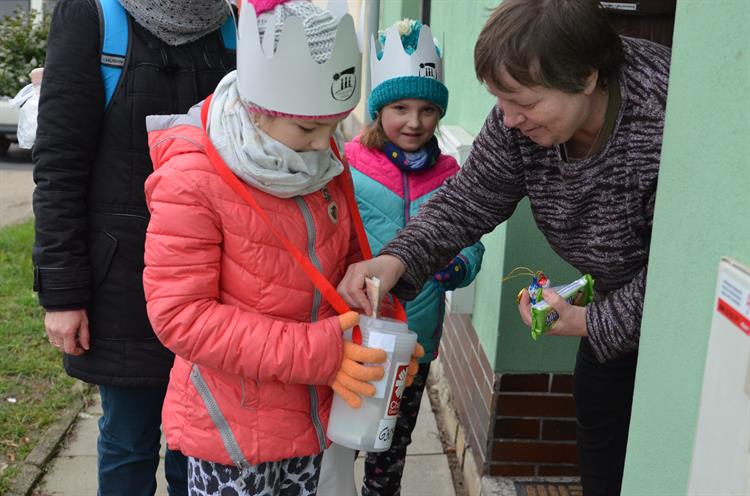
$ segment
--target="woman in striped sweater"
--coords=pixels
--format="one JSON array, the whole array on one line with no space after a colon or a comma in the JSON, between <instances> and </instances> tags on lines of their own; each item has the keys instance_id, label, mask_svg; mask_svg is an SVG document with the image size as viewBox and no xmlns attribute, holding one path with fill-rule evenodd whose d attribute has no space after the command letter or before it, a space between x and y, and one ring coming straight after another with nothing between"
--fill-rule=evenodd
<instances>
[{"instance_id":1,"label":"woman in striped sweater","mask_svg":"<svg viewBox=\"0 0 750 496\"><path fill-rule=\"evenodd\" d=\"M492 14L480 34L475 49L476 76L497 99L463 169L426 203L417 217L372 260L351 266L338 289L351 304L369 310L363 290L365 275L379 275L381 284L406 300L415 297L425 280L461 249L472 244L510 217L519 201L528 196L536 223L556 252L579 271L591 274L597 282L594 302L584 307L570 306L548 289L543 296L561 315L551 334L581 337L575 370L574 395L577 413L577 437L583 487L585 495L618 495L621 484L631 407L668 82L670 49L646 41L620 37L612 30L594 0L505 0ZM530 324L529 298L525 293L518 307L523 321Z\"/></svg>"}]
</instances>

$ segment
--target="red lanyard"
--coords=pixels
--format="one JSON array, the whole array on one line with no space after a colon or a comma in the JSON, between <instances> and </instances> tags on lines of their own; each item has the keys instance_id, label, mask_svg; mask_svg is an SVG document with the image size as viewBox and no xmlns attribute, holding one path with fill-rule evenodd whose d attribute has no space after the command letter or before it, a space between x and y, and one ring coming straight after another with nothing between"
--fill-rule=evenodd
<instances>
[{"instance_id":1,"label":"red lanyard","mask_svg":"<svg viewBox=\"0 0 750 496\"><path fill-rule=\"evenodd\" d=\"M274 227L267 215L248 188L227 166L213 145L206 131L207 127L207 116L212 98L211 94L204 102L201 111L201 119L204 132L204 141L205 152L210 162L223 180L253 208L275 237L279 240L330 305L340 314L352 311L330 282L294 244ZM331 138L331 147L334 154L344 167L344 173L337 178L345 196L353 222L360 249L365 259L371 259L372 255L358 208L355 200L351 176L348 165L342 158L333 138ZM394 298L395 316L398 320L406 321L406 315L403 307L398 300ZM362 341L360 329L357 325L353 331L353 341L359 345Z\"/></svg>"}]
</instances>

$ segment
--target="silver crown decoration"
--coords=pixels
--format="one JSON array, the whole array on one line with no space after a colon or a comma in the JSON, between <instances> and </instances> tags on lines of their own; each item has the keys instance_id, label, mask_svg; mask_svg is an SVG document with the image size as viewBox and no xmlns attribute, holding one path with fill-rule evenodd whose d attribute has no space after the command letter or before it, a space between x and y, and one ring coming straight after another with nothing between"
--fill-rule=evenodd
<instances>
[{"instance_id":1,"label":"silver crown decoration","mask_svg":"<svg viewBox=\"0 0 750 496\"><path fill-rule=\"evenodd\" d=\"M339 114L351 111L358 104L361 87L361 55L352 18L348 13L340 17L331 56L326 62L319 64L312 59L301 19L294 16L288 17L282 26L277 47L274 51L276 31L270 22L261 42L255 10L252 4L244 3L239 21L237 52L238 89L242 99L267 110L288 114L314 117Z\"/></svg>"},{"instance_id":2,"label":"silver crown decoration","mask_svg":"<svg viewBox=\"0 0 750 496\"><path fill-rule=\"evenodd\" d=\"M439 54L429 26L423 24L420 30L416 49L412 54L408 54L403 47L398 23L386 29L385 38L385 43L382 49L382 56L379 60L377 56L378 46L374 36L371 40L370 68L371 86L375 88L385 81L398 77L411 76L432 78L443 83L443 61Z\"/></svg>"}]
</instances>

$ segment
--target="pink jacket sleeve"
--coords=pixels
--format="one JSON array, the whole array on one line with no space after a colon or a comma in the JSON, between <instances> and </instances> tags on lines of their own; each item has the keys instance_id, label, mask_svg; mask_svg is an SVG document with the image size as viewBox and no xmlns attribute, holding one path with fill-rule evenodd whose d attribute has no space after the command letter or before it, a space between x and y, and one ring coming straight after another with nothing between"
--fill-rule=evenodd
<instances>
[{"instance_id":1,"label":"pink jacket sleeve","mask_svg":"<svg viewBox=\"0 0 750 496\"><path fill-rule=\"evenodd\" d=\"M207 198L189 176L192 171L183 171L168 167L162 167L146 181L146 194L151 216L146 238L144 284L148 314L156 334L163 344L177 355L193 363L258 380L277 380L285 383L323 385L332 383L340 366L343 349L341 331L336 316L313 324L282 321L219 302L219 290L222 235L218 215Z\"/></svg>"}]
</instances>

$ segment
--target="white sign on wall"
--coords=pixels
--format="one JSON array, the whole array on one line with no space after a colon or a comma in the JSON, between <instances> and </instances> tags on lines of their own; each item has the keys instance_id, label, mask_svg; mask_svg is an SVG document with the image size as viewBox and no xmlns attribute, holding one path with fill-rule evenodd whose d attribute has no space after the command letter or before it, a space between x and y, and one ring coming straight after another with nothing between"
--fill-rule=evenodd
<instances>
[{"instance_id":1,"label":"white sign on wall","mask_svg":"<svg viewBox=\"0 0 750 496\"><path fill-rule=\"evenodd\" d=\"M738 496L750 494L750 269L736 261L725 257L720 263L715 297L713 302L714 312L710 332L688 487L688 495L707 495Z\"/></svg>"}]
</instances>

